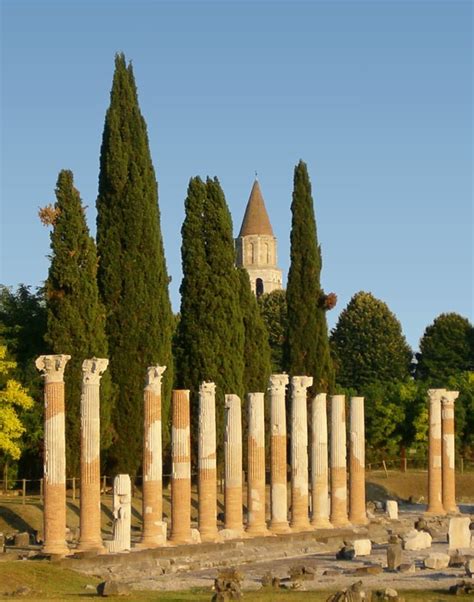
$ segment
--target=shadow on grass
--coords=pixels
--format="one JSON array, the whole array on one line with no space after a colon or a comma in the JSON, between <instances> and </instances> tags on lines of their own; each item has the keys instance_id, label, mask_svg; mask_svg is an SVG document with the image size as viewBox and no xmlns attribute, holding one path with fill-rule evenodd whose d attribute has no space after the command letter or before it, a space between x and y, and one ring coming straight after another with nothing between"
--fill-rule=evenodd
<instances>
[{"instance_id":1,"label":"shadow on grass","mask_svg":"<svg viewBox=\"0 0 474 602\"><path fill-rule=\"evenodd\" d=\"M2 506L0 509L0 516L11 528L20 532L28 531L29 532L33 532L35 531L32 526L27 522L18 514L9 508Z\"/></svg>"}]
</instances>

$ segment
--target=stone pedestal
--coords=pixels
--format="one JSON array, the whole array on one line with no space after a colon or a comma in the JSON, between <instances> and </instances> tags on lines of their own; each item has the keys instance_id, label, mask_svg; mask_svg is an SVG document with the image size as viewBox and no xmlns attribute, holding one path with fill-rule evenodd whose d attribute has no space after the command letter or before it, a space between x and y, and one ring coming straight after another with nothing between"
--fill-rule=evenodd
<instances>
[{"instance_id":1,"label":"stone pedestal","mask_svg":"<svg viewBox=\"0 0 474 602\"><path fill-rule=\"evenodd\" d=\"M99 553L106 551L101 538L100 465L100 380L108 365L108 359L93 358L84 360L82 367L83 376L81 402L81 468L80 491L80 535L78 550L83 551L95 551Z\"/></svg>"},{"instance_id":2,"label":"stone pedestal","mask_svg":"<svg viewBox=\"0 0 474 602\"><path fill-rule=\"evenodd\" d=\"M454 418L454 404L460 393L456 391L447 391L441 396L442 412L442 502L445 511L449 513L457 513L459 510L456 504L455 489L455 441Z\"/></svg>"},{"instance_id":3,"label":"stone pedestal","mask_svg":"<svg viewBox=\"0 0 474 602\"><path fill-rule=\"evenodd\" d=\"M265 517L265 460L264 393L248 393L248 482L247 486L248 494L248 503L247 532L250 535L264 535L268 534Z\"/></svg>"},{"instance_id":4,"label":"stone pedestal","mask_svg":"<svg viewBox=\"0 0 474 602\"><path fill-rule=\"evenodd\" d=\"M334 527L342 527L349 525L347 507L347 477L346 454L346 430L345 407L345 395L335 395L331 397L331 504L331 513L330 518L331 522Z\"/></svg>"},{"instance_id":5,"label":"stone pedestal","mask_svg":"<svg viewBox=\"0 0 474 602\"><path fill-rule=\"evenodd\" d=\"M131 549L131 482L128 474L120 474L115 477L113 487L113 513L114 517L113 528L113 537L111 541L105 542L109 552L113 553L127 551Z\"/></svg>"},{"instance_id":6,"label":"stone pedestal","mask_svg":"<svg viewBox=\"0 0 474 602\"><path fill-rule=\"evenodd\" d=\"M314 378L305 376L296 376L291 378L291 494L291 520L290 525L293 530L301 531L309 530L308 487L308 445L307 394L307 388L311 386Z\"/></svg>"},{"instance_id":7,"label":"stone pedestal","mask_svg":"<svg viewBox=\"0 0 474 602\"><path fill-rule=\"evenodd\" d=\"M241 402L239 396L232 394L227 394L225 397L225 439L224 444L225 466L225 529L234 532L236 537L242 534L243 530L242 489L242 435Z\"/></svg>"},{"instance_id":8,"label":"stone pedestal","mask_svg":"<svg viewBox=\"0 0 474 602\"><path fill-rule=\"evenodd\" d=\"M352 397L350 401L350 446L349 505L350 509L349 518L350 523L356 525L365 525L368 521L366 511L365 488L365 436L364 413L364 397Z\"/></svg>"},{"instance_id":9,"label":"stone pedestal","mask_svg":"<svg viewBox=\"0 0 474 602\"><path fill-rule=\"evenodd\" d=\"M152 548L166 544L166 525L162 519L162 432L161 409L161 394L162 376L167 367L157 365L148 367L144 395L144 421L143 454L142 515L143 529L140 547Z\"/></svg>"},{"instance_id":10,"label":"stone pedestal","mask_svg":"<svg viewBox=\"0 0 474 602\"><path fill-rule=\"evenodd\" d=\"M442 501L442 454L441 431L441 397L446 393L446 389L428 389L429 403L429 451L428 474L428 504L427 513L434 515L443 515L445 512Z\"/></svg>"},{"instance_id":11,"label":"stone pedestal","mask_svg":"<svg viewBox=\"0 0 474 602\"><path fill-rule=\"evenodd\" d=\"M65 540L66 532L66 475L65 436L64 392L64 370L70 355L47 355L38 357L36 361L36 368L42 372L45 380L44 391L45 412L44 421L44 538L43 553L48 554L66 555L70 552Z\"/></svg>"},{"instance_id":12,"label":"stone pedestal","mask_svg":"<svg viewBox=\"0 0 474 602\"><path fill-rule=\"evenodd\" d=\"M326 393L320 393L313 398L312 405L312 411L311 430L312 434L311 455L312 499L312 514L311 525L316 528L331 528L332 526L329 520L329 496L328 473L328 439L327 418Z\"/></svg>"},{"instance_id":13,"label":"stone pedestal","mask_svg":"<svg viewBox=\"0 0 474 602\"><path fill-rule=\"evenodd\" d=\"M172 430L171 453L172 465L171 488L171 542L176 544L192 542L191 526L191 475L190 452L190 419L189 390L174 390L172 396Z\"/></svg>"},{"instance_id":14,"label":"stone pedestal","mask_svg":"<svg viewBox=\"0 0 474 602\"><path fill-rule=\"evenodd\" d=\"M217 488L216 465L216 428L215 405L215 384L210 382L203 382L200 387L199 394L199 421L198 444L198 526L202 542L215 541L217 537Z\"/></svg>"},{"instance_id":15,"label":"stone pedestal","mask_svg":"<svg viewBox=\"0 0 474 602\"><path fill-rule=\"evenodd\" d=\"M271 439L271 517L270 530L275 533L284 533L290 531L287 516L287 447L285 393L289 378L287 374L273 374L270 378L269 388L271 413L270 421Z\"/></svg>"}]
</instances>

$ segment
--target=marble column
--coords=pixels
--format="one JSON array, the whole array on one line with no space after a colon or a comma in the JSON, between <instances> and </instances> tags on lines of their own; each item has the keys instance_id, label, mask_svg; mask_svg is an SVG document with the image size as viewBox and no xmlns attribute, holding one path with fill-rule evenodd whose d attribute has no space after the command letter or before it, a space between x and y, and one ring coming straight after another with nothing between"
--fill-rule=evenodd
<instances>
[{"instance_id":1,"label":"marble column","mask_svg":"<svg viewBox=\"0 0 474 602\"><path fill-rule=\"evenodd\" d=\"M44 419L44 510L43 514L44 526L44 536L43 553L65 555L70 552L65 540L66 532L66 474L65 429L64 370L70 355L46 355L38 357L35 363L37 369L42 372L45 380L44 391L45 412Z\"/></svg>"},{"instance_id":2,"label":"marble column","mask_svg":"<svg viewBox=\"0 0 474 602\"><path fill-rule=\"evenodd\" d=\"M225 500L225 529L235 532L234 535L237 537L241 535L243 531L242 488L242 435L241 402L239 397L234 394L225 394L225 436L224 445L225 467L225 488L224 492Z\"/></svg>"},{"instance_id":3,"label":"marble column","mask_svg":"<svg viewBox=\"0 0 474 602\"><path fill-rule=\"evenodd\" d=\"M203 542L215 541L217 537L217 487L216 464L216 428L215 395L215 384L211 382L202 382L199 391L199 418L198 441L198 528Z\"/></svg>"},{"instance_id":4,"label":"marble column","mask_svg":"<svg viewBox=\"0 0 474 602\"><path fill-rule=\"evenodd\" d=\"M350 459L349 463L350 467L349 482L349 521L355 525L363 525L368 523L366 510L365 489L365 438L364 397L351 397L350 402Z\"/></svg>"},{"instance_id":5,"label":"marble column","mask_svg":"<svg viewBox=\"0 0 474 602\"><path fill-rule=\"evenodd\" d=\"M331 508L330 520L334 527L340 527L349 525L347 507L347 477L346 454L346 429L345 406L345 395L333 395L331 399Z\"/></svg>"},{"instance_id":6,"label":"marble column","mask_svg":"<svg viewBox=\"0 0 474 602\"><path fill-rule=\"evenodd\" d=\"M82 367L81 424L81 463L80 486L80 537L77 550L88 551L105 552L101 534L101 502L100 495L101 491L100 474L100 380L108 365L108 359L93 358L84 360Z\"/></svg>"},{"instance_id":7,"label":"marble column","mask_svg":"<svg viewBox=\"0 0 474 602\"><path fill-rule=\"evenodd\" d=\"M171 450L172 466L171 489L171 542L177 544L191 542L191 473L190 450L190 417L189 390L173 390L172 397L172 440Z\"/></svg>"},{"instance_id":8,"label":"marble column","mask_svg":"<svg viewBox=\"0 0 474 602\"><path fill-rule=\"evenodd\" d=\"M428 475L428 503L427 514L441 515L446 514L442 502L442 446L441 407L441 397L446 393L446 389L428 389L429 405L429 452Z\"/></svg>"},{"instance_id":9,"label":"marble column","mask_svg":"<svg viewBox=\"0 0 474 602\"><path fill-rule=\"evenodd\" d=\"M271 435L271 519L270 528L273 533L284 533L290 531L288 520L287 481L287 445L286 422L286 407L285 403L286 389L289 379L288 374L272 374L270 378L269 388L271 413L270 423Z\"/></svg>"},{"instance_id":10,"label":"marble column","mask_svg":"<svg viewBox=\"0 0 474 602\"><path fill-rule=\"evenodd\" d=\"M316 528L331 528L332 526L329 520L329 494L328 471L328 437L326 393L320 393L313 398L312 405L312 413L311 430L312 434L311 457L312 499L312 514L311 525Z\"/></svg>"},{"instance_id":11,"label":"marble column","mask_svg":"<svg viewBox=\"0 0 474 602\"><path fill-rule=\"evenodd\" d=\"M266 535L268 532L266 525L265 506L265 446L264 435L265 431L264 420L264 393L248 393L248 484L247 482L248 502L247 533L251 535Z\"/></svg>"},{"instance_id":12,"label":"marble column","mask_svg":"<svg viewBox=\"0 0 474 602\"><path fill-rule=\"evenodd\" d=\"M454 411L454 403L459 395L459 391L447 391L441 396L442 410L442 499L444 510L449 513L457 513L459 510L456 504L455 485L455 434Z\"/></svg>"},{"instance_id":13,"label":"marble column","mask_svg":"<svg viewBox=\"0 0 474 602\"><path fill-rule=\"evenodd\" d=\"M144 421L143 444L143 471L142 494L142 511L143 529L140 547L152 548L166 544L166 526L162 518L162 432L161 409L161 394L162 376L167 367L157 365L148 367L144 392Z\"/></svg>"},{"instance_id":14,"label":"marble column","mask_svg":"<svg viewBox=\"0 0 474 602\"><path fill-rule=\"evenodd\" d=\"M294 376L291 380L291 518L290 527L294 530L309 530L308 470L308 431L307 408L307 388L311 386L314 378L305 376Z\"/></svg>"},{"instance_id":15,"label":"marble column","mask_svg":"<svg viewBox=\"0 0 474 602\"><path fill-rule=\"evenodd\" d=\"M119 474L114 478L113 489L113 529L112 540L106 541L107 550L111 553L116 553L131 550L131 510L132 506L131 485L131 481L128 474Z\"/></svg>"}]
</instances>

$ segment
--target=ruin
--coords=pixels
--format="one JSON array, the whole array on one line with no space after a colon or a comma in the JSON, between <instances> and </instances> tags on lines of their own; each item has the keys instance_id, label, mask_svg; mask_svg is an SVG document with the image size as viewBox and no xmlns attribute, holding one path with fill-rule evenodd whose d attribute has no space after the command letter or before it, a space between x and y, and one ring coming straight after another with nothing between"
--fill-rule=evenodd
<instances>
[{"instance_id":1,"label":"ruin","mask_svg":"<svg viewBox=\"0 0 474 602\"><path fill-rule=\"evenodd\" d=\"M198 519L198 526L202 541L215 541L217 537L217 486L216 463L216 428L215 405L215 383L203 382L200 387L199 394L199 417L198 440Z\"/></svg>"},{"instance_id":2,"label":"ruin","mask_svg":"<svg viewBox=\"0 0 474 602\"><path fill-rule=\"evenodd\" d=\"M345 400L345 395L333 395L331 398L331 508L330 521L334 527L340 527L348 525L347 496L346 433Z\"/></svg>"},{"instance_id":3,"label":"ruin","mask_svg":"<svg viewBox=\"0 0 474 602\"><path fill-rule=\"evenodd\" d=\"M241 536L243 529L242 492L242 435L241 402L239 397L234 394L226 394L225 399L225 439L224 444L225 466L225 487L224 491L225 507L225 529L230 536L237 537Z\"/></svg>"},{"instance_id":4,"label":"ruin","mask_svg":"<svg viewBox=\"0 0 474 602\"><path fill-rule=\"evenodd\" d=\"M455 493L455 445L454 412L454 404L460 393L456 391L447 391L441 396L442 412L442 501L444 509L447 513L455 513L459 510L456 504Z\"/></svg>"},{"instance_id":5,"label":"ruin","mask_svg":"<svg viewBox=\"0 0 474 602\"><path fill-rule=\"evenodd\" d=\"M350 440L349 503L350 510L349 519L351 524L358 525L366 524L368 522L366 513L365 492L365 438L364 415L364 397L351 397L350 402Z\"/></svg>"},{"instance_id":6,"label":"ruin","mask_svg":"<svg viewBox=\"0 0 474 602\"><path fill-rule=\"evenodd\" d=\"M445 514L442 499L442 454L441 431L441 398L446 391L445 389L428 389L429 403L429 426L428 491L428 503L427 514L434 514L441 515Z\"/></svg>"},{"instance_id":7,"label":"ruin","mask_svg":"<svg viewBox=\"0 0 474 602\"><path fill-rule=\"evenodd\" d=\"M313 398L312 405L312 416L311 425L312 439L311 452L312 512L311 525L315 528L331 528L332 526L329 520L329 492L328 469L328 434L326 393L320 393Z\"/></svg>"},{"instance_id":8,"label":"ruin","mask_svg":"<svg viewBox=\"0 0 474 602\"><path fill-rule=\"evenodd\" d=\"M269 387L270 403L271 469L271 485L270 489L271 505L271 517L270 528L273 533L279 533L290 532L287 515L287 439L285 398L289 377L285 374L275 374L270 377Z\"/></svg>"},{"instance_id":9,"label":"ruin","mask_svg":"<svg viewBox=\"0 0 474 602\"><path fill-rule=\"evenodd\" d=\"M265 486L265 438L264 415L264 393L248 393L248 482L247 486L248 494L248 499L247 534L252 535L266 535L268 532L266 524L265 501L266 497Z\"/></svg>"},{"instance_id":10,"label":"ruin","mask_svg":"<svg viewBox=\"0 0 474 602\"><path fill-rule=\"evenodd\" d=\"M111 541L107 541L106 544L108 551L113 553L131 550L131 483L129 475L124 474L120 474L115 477L113 487L113 514L114 518L113 525L113 536Z\"/></svg>"}]
</instances>

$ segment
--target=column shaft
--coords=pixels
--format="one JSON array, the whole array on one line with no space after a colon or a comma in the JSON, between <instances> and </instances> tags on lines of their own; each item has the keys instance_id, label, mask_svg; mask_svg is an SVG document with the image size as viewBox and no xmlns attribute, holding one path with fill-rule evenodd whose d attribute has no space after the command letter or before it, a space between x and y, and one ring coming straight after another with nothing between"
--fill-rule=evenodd
<instances>
[{"instance_id":1,"label":"column shaft","mask_svg":"<svg viewBox=\"0 0 474 602\"><path fill-rule=\"evenodd\" d=\"M225 528L231 530L236 531L236 535L240 534L243 529L242 494L242 437L241 404L239 397L233 394L229 394L225 396L225 439L224 443L225 465Z\"/></svg>"},{"instance_id":2,"label":"column shaft","mask_svg":"<svg viewBox=\"0 0 474 602\"><path fill-rule=\"evenodd\" d=\"M190 421L189 390L174 390L172 397L172 467L171 490L171 542L176 543L189 543L191 539L191 476L190 453Z\"/></svg>"},{"instance_id":3,"label":"column shaft","mask_svg":"<svg viewBox=\"0 0 474 602\"><path fill-rule=\"evenodd\" d=\"M200 386L199 397L199 423L198 446L198 509L199 529L202 541L215 541L217 536L217 488L216 465L216 429L215 406L215 383L204 383Z\"/></svg>"},{"instance_id":4,"label":"column shaft","mask_svg":"<svg viewBox=\"0 0 474 602\"><path fill-rule=\"evenodd\" d=\"M276 533L290 532L287 515L287 445L286 422L286 409L285 405L286 387L290 379L287 374L275 374L270 376L270 384L269 389L270 395L271 417L271 519L270 529Z\"/></svg>"},{"instance_id":5,"label":"column shaft","mask_svg":"<svg viewBox=\"0 0 474 602\"><path fill-rule=\"evenodd\" d=\"M328 437L327 418L326 395L324 392L315 396L312 403L312 435L311 458L312 492L312 515L311 526L318 528L330 528L332 526L329 520L329 495L328 472Z\"/></svg>"},{"instance_id":6,"label":"column shaft","mask_svg":"<svg viewBox=\"0 0 474 602\"><path fill-rule=\"evenodd\" d=\"M37 369L42 371L45 379L44 398L45 403L44 444L44 536L43 553L65 555L70 552L65 541L66 529L66 472L65 439L64 388L64 369L71 356L65 355L50 355L37 357L36 364Z\"/></svg>"},{"instance_id":7,"label":"column shaft","mask_svg":"<svg viewBox=\"0 0 474 602\"><path fill-rule=\"evenodd\" d=\"M441 421L441 396L447 391L444 389L428 389L429 403L429 454L428 477L428 503L427 514L443 515L445 512L442 501L442 462Z\"/></svg>"},{"instance_id":8,"label":"column shaft","mask_svg":"<svg viewBox=\"0 0 474 602\"><path fill-rule=\"evenodd\" d=\"M247 487L248 503L247 532L252 535L263 535L267 533L265 517L265 453L264 430L264 393L248 393L248 482Z\"/></svg>"},{"instance_id":9,"label":"column shaft","mask_svg":"<svg viewBox=\"0 0 474 602\"><path fill-rule=\"evenodd\" d=\"M364 412L364 397L352 397L350 401L350 474L349 478L350 488L349 493L350 509L349 520L352 524L359 525L367 523L365 492L365 435Z\"/></svg>"},{"instance_id":10,"label":"column shaft","mask_svg":"<svg viewBox=\"0 0 474 602\"><path fill-rule=\"evenodd\" d=\"M445 511L451 513L457 513L459 510L456 504L455 485L455 439L454 404L459 394L457 391L447 391L442 397L441 401L442 405L442 500Z\"/></svg>"},{"instance_id":11,"label":"column shaft","mask_svg":"<svg viewBox=\"0 0 474 602\"><path fill-rule=\"evenodd\" d=\"M339 527L349 525L347 509L347 477L346 454L346 431L345 408L345 399L344 395L334 395L331 399L331 511L330 520L334 527Z\"/></svg>"}]
</instances>

